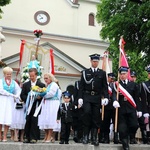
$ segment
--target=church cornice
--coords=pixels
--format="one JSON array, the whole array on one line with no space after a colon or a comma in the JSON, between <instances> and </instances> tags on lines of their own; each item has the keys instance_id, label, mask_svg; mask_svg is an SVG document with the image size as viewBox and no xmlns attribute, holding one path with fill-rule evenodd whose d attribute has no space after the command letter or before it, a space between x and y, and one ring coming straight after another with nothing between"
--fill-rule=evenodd
<instances>
[{"instance_id":1,"label":"church cornice","mask_svg":"<svg viewBox=\"0 0 150 150\"><path fill-rule=\"evenodd\" d=\"M54 40L59 41L64 41L74 43L84 44L88 45L99 46L105 49L107 49L109 45L109 42L107 42L100 40L90 39L79 37L67 36L63 35L53 34L46 32L42 32L44 33L42 37L42 39ZM16 35L20 35L30 37L34 37L33 32L33 31L21 29L12 28L8 27L4 27L3 25L3 33L11 34Z\"/></svg>"}]
</instances>

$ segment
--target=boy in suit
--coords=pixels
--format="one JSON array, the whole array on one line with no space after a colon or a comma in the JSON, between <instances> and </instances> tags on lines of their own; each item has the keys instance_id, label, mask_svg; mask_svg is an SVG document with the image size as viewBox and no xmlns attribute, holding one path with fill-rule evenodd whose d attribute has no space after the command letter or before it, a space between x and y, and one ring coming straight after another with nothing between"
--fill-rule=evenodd
<instances>
[{"instance_id":1,"label":"boy in suit","mask_svg":"<svg viewBox=\"0 0 150 150\"><path fill-rule=\"evenodd\" d=\"M61 119L61 129L60 140L59 144L69 144L70 129L73 121L72 116L72 104L70 102L71 98L71 94L67 91L63 92L63 97L64 103L60 104L60 105L57 115L57 121L58 123Z\"/></svg>"}]
</instances>

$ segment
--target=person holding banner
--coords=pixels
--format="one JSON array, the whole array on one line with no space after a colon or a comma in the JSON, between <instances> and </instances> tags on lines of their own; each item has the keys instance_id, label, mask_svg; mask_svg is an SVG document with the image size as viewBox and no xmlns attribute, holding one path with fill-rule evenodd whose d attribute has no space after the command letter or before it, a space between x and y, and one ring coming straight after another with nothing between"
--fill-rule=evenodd
<instances>
[{"instance_id":1,"label":"person holding banner","mask_svg":"<svg viewBox=\"0 0 150 150\"><path fill-rule=\"evenodd\" d=\"M107 76L108 76L107 81L108 85L109 101L108 105L105 106L104 111L104 115L101 125L100 135L99 138L100 138L99 141L101 143L108 143L106 144L110 143L109 132L110 134L110 125L113 118L114 121L114 108L112 104L113 103L112 98L112 87L115 77L114 73L108 73Z\"/></svg>"},{"instance_id":2,"label":"person holding banner","mask_svg":"<svg viewBox=\"0 0 150 150\"><path fill-rule=\"evenodd\" d=\"M124 150L129 150L129 143L128 138L131 133L133 133L133 134L137 131L138 127L138 117L141 117L142 115L140 103L139 98L138 88L135 83L127 79L128 75L128 67L121 66L119 69L119 78L120 80L118 85L118 82L115 82L114 85L112 96L114 103L113 101L113 105L115 108L119 108L118 121L118 129L120 137L122 144ZM117 100L117 88L119 91L119 97L117 102ZM117 87L118 86L120 87Z\"/></svg>"},{"instance_id":3,"label":"person holding banner","mask_svg":"<svg viewBox=\"0 0 150 150\"><path fill-rule=\"evenodd\" d=\"M22 100L23 100L26 105L26 116L25 133L25 138L23 142L26 143L36 143L37 141L40 137L40 131L37 124L38 122L38 116L34 117L34 114L36 109L40 103L42 99L40 96L36 97L33 95L31 95L31 88L36 85L40 87L41 88L45 87L45 84L38 80L37 81L37 76L38 72L36 68L31 68L30 70L29 68L29 73L30 79L29 81L24 83L22 89L20 96Z\"/></svg>"},{"instance_id":4,"label":"person holding banner","mask_svg":"<svg viewBox=\"0 0 150 150\"><path fill-rule=\"evenodd\" d=\"M0 141L6 142L7 140L7 134L8 130L12 123L13 117L13 109L15 105L15 101L19 100L21 98L19 98L21 90L21 89L17 83L13 80L12 79L12 75L13 69L9 67L5 67L4 69L3 67L3 72L4 76L1 80L0 78ZM3 138L2 136L2 126L4 126Z\"/></svg>"},{"instance_id":5,"label":"person holding banner","mask_svg":"<svg viewBox=\"0 0 150 150\"><path fill-rule=\"evenodd\" d=\"M89 133L91 129L91 143L92 145L97 146L99 145L99 141L97 139L98 130L100 127L100 112L101 100L102 96L104 96L104 100L103 98L102 102L105 105L109 104L108 103L108 87L106 75L106 72L98 68L100 57L100 55L98 54L93 54L89 56L91 61L91 68L83 70L82 72L79 89L79 95L78 104L82 104L83 102L83 131L83 144L88 144L89 138Z\"/></svg>"}]
</instances>

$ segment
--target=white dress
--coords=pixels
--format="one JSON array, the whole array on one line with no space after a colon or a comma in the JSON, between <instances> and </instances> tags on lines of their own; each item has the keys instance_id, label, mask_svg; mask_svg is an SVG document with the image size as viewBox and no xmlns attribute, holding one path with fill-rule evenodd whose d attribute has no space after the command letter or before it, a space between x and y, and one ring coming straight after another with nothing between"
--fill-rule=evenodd
<instances>
[{"instance_id":1,"label":"white dress","mask_svg":"<svg viewBox=\"0 0 150 150\"><path fill-rule=\"evenodd\" d=\"M38 124L39 128L43 130L46 129L53 129L53 131L58 131L59 133L60 129L60 123L58 123L56 122L57 118L57 112L60 104L61 92L61 91L58 86L55 82L52 82L47 88L47 93L44 97L44 101L43 99L42 104L41 114L39 116L38 120Z\"/></svg>"},{"instance_id":2,"label":"white dress","mask_svg":"<svg viewBox=\"0 0 150 150\"><path fill-rule=\"evenodd\" d=\"M21 91L21 90L18 84L13 80L11 81L10 86L7 86L7 85L4 79L0 79L0 124L5 125L6 125L10 126L12 123L13 116L14 100L13 95L19 96ZM6 89L3 87L7 87ZM8 89L10 90L5 90Z\"/></svg>"},{"instance_id":3,"label":"white dress","mask_svg":"<svg viewBox=\"0 0 150 150\"><path fill-rule=\"evenodd\" d=\"M25 125L25 112L24 114L25 110L25 104L23 104L23 108L19 109L14 108L16 107L16 103L15 102L13 109L13 114L11 128L14 129L24 129Z\"/></svg>"}]
</instances>

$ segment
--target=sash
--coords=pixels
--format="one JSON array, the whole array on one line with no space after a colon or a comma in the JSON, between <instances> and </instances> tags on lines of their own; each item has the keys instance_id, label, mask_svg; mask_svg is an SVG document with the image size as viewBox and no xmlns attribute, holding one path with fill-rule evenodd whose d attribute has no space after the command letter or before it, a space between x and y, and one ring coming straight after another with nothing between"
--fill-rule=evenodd
<instances>
[{"instance_id":1,"label":"sash","mask_svg":"<svg viewBox=\"0 0 150 150\"><path fill-rule=\"evenodd\" d=\"M34 91L33 93L32 91L28 93L28 95L26 103L26 112L25 117L27 114L28 116L30 112L34 102L36 94L35 96Z\"/></svg>"},{"instance_id":2,"label":"sash","mask_svg":"<svg viewBox=\"0 0 150 150\"><path fill-rule=\"evenodd\" d=\"M119 90L122 94L134 108L136 108L136 104L133 98L128 91L124 88L123 88L121 84L119 84ZM117 81L116 84L118 87Z\"/></svg>"},{"instance_id":3,"label":"sash","mask_svg":"<svg viewBox=\"0 0 150 150\"><path fill-rule=\"evenodd\" d=\"M37 107L33 116L36 117L37 117L37 116L39 113L41 109L42 105L43 102L44 104L44 98L43 98L39 106Z\"/></svg>"},{"instance_id":4,"label":"sash","mask_svg":"<svg viewBox=\"0 0 150 150\"><path fill-rule=\"evenodd\" d=\"M112 89L108 84L108 92L111 97L112 95Z\"/></svg>"}]
</instances>

